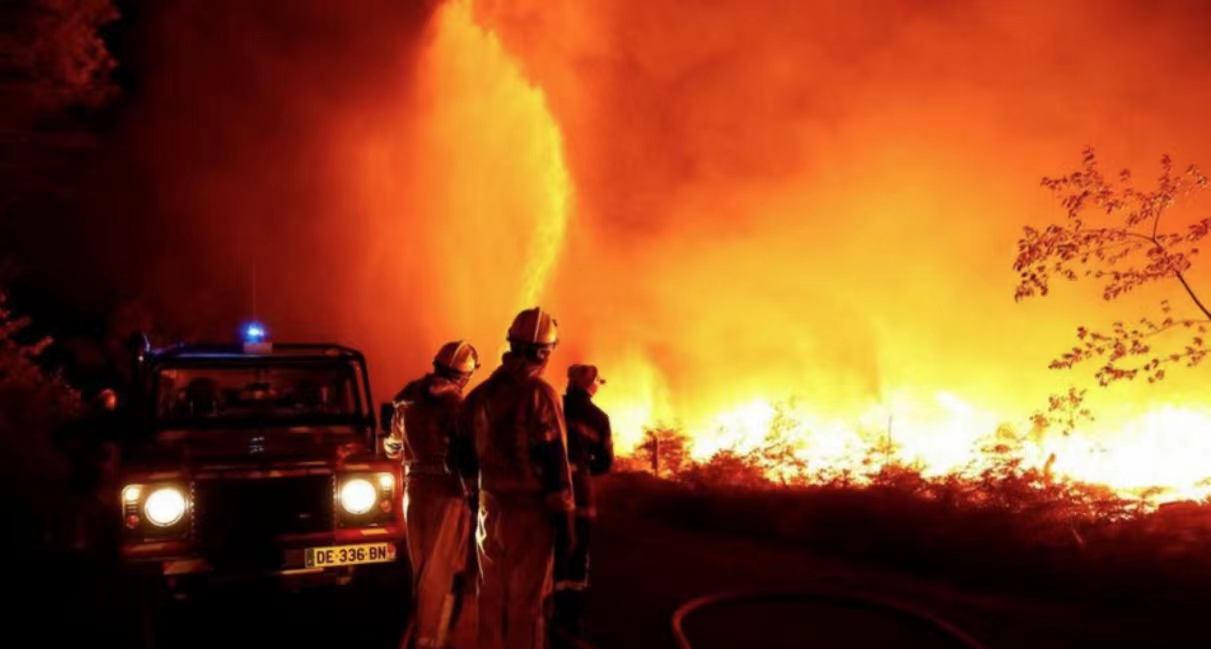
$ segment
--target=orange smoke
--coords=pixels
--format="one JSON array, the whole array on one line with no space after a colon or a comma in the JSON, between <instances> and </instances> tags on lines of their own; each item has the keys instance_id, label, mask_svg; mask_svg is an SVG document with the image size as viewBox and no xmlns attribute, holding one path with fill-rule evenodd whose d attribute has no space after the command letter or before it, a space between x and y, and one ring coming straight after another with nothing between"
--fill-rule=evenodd
<instances>
[{"instance_id":1,"label":"orange smoke","mask_svg":"<svg viewBox=\"0 0 1211 649\"><path fill-rule=\"evenodd\" d=\"M807 460L818 466L856 463L891 432L900 458L936 473L957 470L978 455L980 441L1006 422L1028 438L1027 459L1040 466L1054 453L1054 472L1132 490L1161 483L1189 496L1210 470L1211 411L1190 376L1151 389L1132 385L1090 395L1099 420L1070 437L1029 435L1028 415L1050 394L1084 378L1046 370L1049 359L1070 345L1075 325L1128 317L1174 293L1158 292L1107 305L1075 285L1038 304L1014 305L1011 263L1021 225L1060 218L1060 208L1038 187L1039 177L1075 168L1085 143L1147 177L1163 151L1182 161L1204 156L1211 138L1200 108L1211 95L1211 59L1194 48L1207 16L1112 2L1062 8L1050 3L812 3L718 2L687 9L682 2L623 0L551 8L545 2L477 2L478 33L501 39L510 73L544 92L564 140L578 205L547 301L565 327L559 365L591 359L611 380L599 399L612 414L623 449L634 446L646 425L664 421L692 431L700 457L723 447L751 448L765 436L777 402L795 396L793 435ZM539 198L560 184L532 171L514 178ZM492 110L493 80L466 88L485 110ZM484 332L499 336L507 309L498 303ZM439 47L434 45L429 66L441 71ZM496 178L483 177L475 187L493 188Z\"/></svg>"}]
</instances>

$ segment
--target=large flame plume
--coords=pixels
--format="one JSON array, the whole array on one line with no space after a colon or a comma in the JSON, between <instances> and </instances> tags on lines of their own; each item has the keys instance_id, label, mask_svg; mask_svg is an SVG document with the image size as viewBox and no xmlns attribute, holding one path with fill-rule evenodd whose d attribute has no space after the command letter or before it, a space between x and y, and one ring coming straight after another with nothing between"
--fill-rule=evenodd
<instances>
[{"instance_id":1,"label":"large flame plume","mask_svg":"<svg viewBox=\"0 0 1211 649\"><path fill-rule=\"evenodd\" d=\"M561 251L570 210L571 182L564 160L561 134L547 108L543 92L529 83L494 34L476 23L468 0L453 0L440 6L432 19L418 62L410 103L397 113L398 124L385 130L383 122L356 133L354 154L361 163L352 168L351 178L380 235L373 257L382 298L399 310L381 315L372 325L380 331L391 331L392 316L424 321L425 341L435 348L445 338L466 337L476 343L490 365L490 353L503 351L503 331L511 314L540 302ZM407 286L419 283L426 285L418 297Z\"/></svg>"}]
</instances>

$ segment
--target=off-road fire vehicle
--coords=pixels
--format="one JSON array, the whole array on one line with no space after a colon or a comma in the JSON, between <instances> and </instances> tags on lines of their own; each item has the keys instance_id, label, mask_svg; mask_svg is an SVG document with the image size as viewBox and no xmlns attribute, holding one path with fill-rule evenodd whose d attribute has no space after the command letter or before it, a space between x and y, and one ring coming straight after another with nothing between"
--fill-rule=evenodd
<instances>
[{"instance_id":1,"label":"off-road fire vehicle","mask_svg":"<svg viewBox=\"0 0 1211 649\"><path fill-rule=\"evenodd\" d=\"M298 586L316 582L346 584L361 575L406 569L399 462L388 460L378 439L365 359L357 350L333 344L276 344L266 341L263 326L247 326L242 345L182 345L154 351L144 344L136 353L134 380L124 419L129 427L120 438L120 554L126 566L157 575L174 592L188 592L189 584L272 575Z\"/></svg>"}]
</instances>

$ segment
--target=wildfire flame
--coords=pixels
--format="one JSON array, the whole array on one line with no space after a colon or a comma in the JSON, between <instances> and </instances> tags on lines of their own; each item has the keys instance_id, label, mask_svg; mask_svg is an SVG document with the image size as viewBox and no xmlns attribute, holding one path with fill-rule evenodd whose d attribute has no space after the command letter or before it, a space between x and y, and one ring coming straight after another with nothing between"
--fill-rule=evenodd
<instances>
[{"instance_id":1,"label":"wildfire flame","mask_svg":"<svg viewBox=\"0 0 1211 649\"><path fill-rule=\"evenodd\" d=\"M1044 196L1019 197L1078 151L1070 136L1043 141L1026 123L1067 124L1085 140L1123 136L1114 123L1052 115L1058 95L1087 108L1114 94L1105 75L1064 95L1072 74L1009 72L993 86L972 87L970 80L1002 73L1003 63L1059 48L1056 60L1079 54L1097 30L1060 42L1066 19L1040 8L1038 25L1010 29L1008 55L953 56L977 37L944 32L916 14L901 41L892 37L895 15L879 19L879 48L835 37L820 23L758 16L734 3L734 21L720 7L689 22L670 20L681 5L658 1L650 13L532 6L453 0L440 8L421 68L428 107L413 145L433 170L418 185L439 198L422 207L443 250L458 250L462 239L504 241L508 252L448 279L456 318L492 340L514 309L541 301L558 315L565 334L559 362L593 361L610 380L598 399L612 417L620 451L634 451L649 426L664 424L685 430L699 459L725 449L752 450L776 430L808 467L859 471L876 461L917 466L926 477L975 471L989 464L998 431L1012 430L1012 452L1056 478L1106 485L1128 496L1161 486L1160 500L1207 497L1211 466L1211 411L1194 385L1173 383L1163 397L1137 389L1093 399L1098 419L1066 435L1033 427L1028 413L1068 379L1045 370L1049 354L1062 348L1078 317L1100 318L1113 312L1094 297L1067 296L1066 314L1012 306L1011 247L1023 222L1057 212ZM860 81L831 71L848 57L865 57ZM1128 45L1100 43L1113 61L1133 61ZM1123 145L1134 164L1144 144ZM830 104L834 86L848 92ZM858 33L864 19L843 26ZM1132 80L1152 73L1131 68Z\"/></svg>"},{"instance_id":2,"label":"wildfire flame","mask_svg":"<svg viewBox=\"0 0 1211 649\"><path fill-rule=\"evenodd\" d=\"M952 474L973 475L991 465L990 445L995 443L994 433L1003 422L991 411L979 409L947 392L938 392L930 399L904 400L901 419L889 415L886 407L875 407L851 420L817 415L806 408L788 408L762 399L706 418L707 422L692 429L692 454L702 460L723 449L746 452L761 448L771 430L780 430L808 468L853 472L859 479L870 471L870 461L917 467L925 478ZM1028 467L1048 470L1053 478L1109 486L1124 497L1138 497L1154 489L1153 502L1206 498L1211 492L1206 458L1211 457L1211 442L1206 433L1211 427L1211 408L1160 407L1122 422L1116 429L1100 425L1093 434L1021 436L1021 444L1010 450ZM1022 421L1018 430L1030 431L1030 422ZM781 426L774 421L780 415L784 418Z\"/></svg>"},{"instance_id":3,"label":"wildfire flame","mask_svg":"<svg viewBox=\"0 0 1211 649\"><path fill-rule=\"evenodd\" d=\"M427 364L434 348L455 337L474 342L485 364L506 345L499 319L542 302L561 255L571 216L573 186L564 155L563 135L552 117L543 90L529 81L495 34L478 23L470 0L452 0L438 4L428 22L414 67L394 81L404 95L385 118L355 118L340 141L350 148L338 157L355 160L348 180L375 233L367 259L368 279L355 283L367 294L364 301L381 305L370 326L361 321L348 335L371 341L367 347L398 363L401 357Z\"/></svg>"},{"instance_id":4,"label":"wildfire flame","mask_svg":"<svg viewBox=\"0 0 1211 649\"><path fill-rule=\"evenodd\" d=\"M503 256L519 274L513 308L524 309L540 301L560 253L569 216L571 181L562 155L562 134L547 108L544 93L526 81L495 35L475 22L471 0L446 1L434 19L435 31L425 75L433 101L440 105L424 134L438 142L435 149L456 152L450 163L459 169L453 180L462 187L449 186L450 218L465 222L461 215L473 212L506 227L520 221L526 225L494 242L499 246L513 244ZM517 183L535 190L522 193L513 205L507 201L514 196L500 192L483 192L487 179L504 173L516 174L530 182ZM481 232L463 232L466 237L482 237ZM505 344L500 342L496 353L503 353Z\"/></svg>"},{"instance_id":5,"label":"wildfire flame","mask_svg":"<svg viewBox=\"0 0 1211 649\"><path fill-rule=\"evenodd\" d=\"M558 258L568 220L571 182L562 154L562 135L547 109L543 92L526 81L495 35L476 24L471 0L457 0L443 4L434 18L434 31L422 81L436 107L423 133L432 143L423 150L454 152L449 158L437 158L454 170L444 169L449 215L458 222L464 214L483 215L509 225L528 217L527 225L503 240L516 245L505 254L520 265L519 287L512 302L521 308L538 302ZM528 182L518 184L536 189L513 197L501 192L483 191L486 182L511 182L516 176Z\"/></svg>"}]
</instances>

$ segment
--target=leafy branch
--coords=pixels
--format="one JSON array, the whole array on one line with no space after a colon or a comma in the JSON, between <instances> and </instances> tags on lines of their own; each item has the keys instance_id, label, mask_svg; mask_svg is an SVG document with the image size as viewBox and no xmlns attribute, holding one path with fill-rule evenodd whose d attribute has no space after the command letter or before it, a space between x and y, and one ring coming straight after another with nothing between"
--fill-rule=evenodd
<instances>
[{"instance_id":1,"label":"leafy branch","mask_svg":"<svg viewBox=\"0 0 1211 649\"><path fill-rule=\"evenodd\" d=\"M1183 361L1188 368L1198 365L1207 355L1204 338L1211 313L1187 278L1199 251L1198 243L1211 232L1211 217L1183 226L1167 224L1163 218L1177 202L1207 188L1208 178L1193 165L1177 174L1168 155L1161 158L1161 173L1153 189L1143 190L1133 185L1131 172L1124 170L1111 180L1099 169L1093 149L1084 149L1082 169L1066 176L1042 179L1042 185L1054 193L1067 212L1065 222L1040 228L1024 227L1013 269L1020 274L1014 300L1048 295L1053 281L1086 279L1100 283L1104 300L1111 301L1153 282L1176 279L1189 301L1187 313L1178 317L1169 301L1162 301L1160 317L1141 317L1133 326L1117 321L1107 330L1092 330L1084 325L1077 328L1078 344L1051 362L1052 369L1067 369L1098 358L1102 362L1094 375L1102 387L1120 380L1132 380L1142 373L1151 383L1165 378L1165 367ZM1184 342L1173 342L1167 335L1183 329L1189 331ZM1074 395L1056 397L1062 402Z\"/></svg>"},{"instance_id":2,"label":"leafy branch","mask_svg":"<svg viewBox=\"0 0 1211 649\"><path fill-rule=\"evenodd\" d=\"M1066 393L1061 395L1050 395L1047 410L1037 412L1032 416L1031 421L1036 430L1042 430L1054 427L1066 435L1071 433L1082 422L1094 422L1094 417L1090 409L1084 405L1086 396L1087 390L1070 387Z\"/></svg>"}]
</instances>

